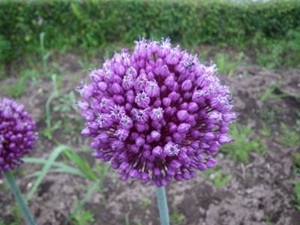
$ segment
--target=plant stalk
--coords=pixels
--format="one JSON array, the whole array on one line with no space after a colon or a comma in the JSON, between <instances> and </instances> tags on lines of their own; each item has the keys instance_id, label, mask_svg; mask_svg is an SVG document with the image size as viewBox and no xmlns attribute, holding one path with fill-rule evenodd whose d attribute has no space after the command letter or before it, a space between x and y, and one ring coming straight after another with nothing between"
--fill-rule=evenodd
<instances>
[{"instance_id":1,"label":"plant stalk","mask_svg":"<svg viewBox=\"0 0 300 225\"><path fill-rule=\"evenodd\" d=\"M157 200L159 212L160 218L160 224L163 225L169 225L170 223L169 219L169 215L167 201L165 189L165 187L156 187L155 191L156 191Z\"/></svg>"},{"instance_id":2,"label":"plant stalk","mask_svg":"<svg viewBox=\"0 0 300 225\"><path fill-rule=\"evenodd\" d=\"M36 225L31 215L27 205L24 200L20 191L20 190L15 181L15 179L13 175L9 169L8 171L4 173L4 175L8 184L9 184L10 189L13 193L16 200L17 201L22 212L27 224L30 225Z\"/></svg>"}]
</instances>

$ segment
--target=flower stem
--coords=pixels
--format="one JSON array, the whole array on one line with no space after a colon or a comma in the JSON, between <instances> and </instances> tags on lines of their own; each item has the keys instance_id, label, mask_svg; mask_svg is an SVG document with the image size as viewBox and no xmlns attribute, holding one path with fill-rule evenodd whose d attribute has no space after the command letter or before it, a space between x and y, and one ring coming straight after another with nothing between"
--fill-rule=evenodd
<instances>
[{"instance_id":1,"label":"flower stem","mask_svg":"<svg viewBox=\"0 0 300 225\"><path fill-rule=\"evenodd\" d=\"M165 188L163 187L156 187L156 193L158 205L160 218L160 224L163 225L168 225L170 224L169 219L168 207L167 202Z\"/></svg>"},{"instance_id":2,"label":"flower stem","mask_svg":"<svg viewBox=\"0 0 300 225\"><path fill-rule=\"evenodd\" d=\"M13 175L9 169L8 171L4 173L4 175L6 179L8 184L9 184L10 188L13 193L15 198L18 203L21 210L26 221L28 225L35 225L35 223L30 213L27 205L24 200L22 196L19 188L16 183Z\"/></svg>"}]
</instances>

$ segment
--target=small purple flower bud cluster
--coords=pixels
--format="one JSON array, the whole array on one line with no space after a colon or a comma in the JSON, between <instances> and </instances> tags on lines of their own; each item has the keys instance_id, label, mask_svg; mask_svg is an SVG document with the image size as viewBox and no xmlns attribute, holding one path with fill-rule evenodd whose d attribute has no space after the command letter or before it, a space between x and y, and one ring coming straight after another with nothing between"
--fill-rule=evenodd
<instances>
[{"instance_id":1,"label":"small purple flower bud cluster","mask_svg":"<svg viewBox=\"0 0 300 225\"><path fill-rule=\"evenodd\" d=\"M31 118L29 114L25 111L24 106L17 103L12 100L7 98L2 98L4 99L0 99L0 172L4 172L10 169L14 169L15 167L19 167L22 163L21 159L24 155L29 153L32 148L34 143L37 138L37 133L35 132L36 126L35 122Z\"/></svg>"},{"instance_id":2,"label":"small purple flower bud cluster","mask_svg":"<svg viewBox=\"0 0 300 225\"><path fill-rule=\"evenodd\" d=\"M90 75L92 82L88 85L82 85L79 90L83 100L77 103L85 122L85 127L81 133L85 136L92 137L91 147L95 150L95 157L107 162L111 161L113 168L118 170L123 180L130 178L140 179L158 186L166 186L173 178L179 181L186 180L196 177L196 170L203 170L213 167L216 162L212 155L218 151L219 146L233 141L227 134L229 125L234 121L237 115L232 109L232 105L228 87L221 85L219 79L214 75L215 67L200 64L197 57L187 53L178 47L172 47L169 39L158 42L143 39L138 41L132 54L125 50L120 53L116 53L112 59L105 61L102 68L91 70Z\"/></svg>"}]
</instances>

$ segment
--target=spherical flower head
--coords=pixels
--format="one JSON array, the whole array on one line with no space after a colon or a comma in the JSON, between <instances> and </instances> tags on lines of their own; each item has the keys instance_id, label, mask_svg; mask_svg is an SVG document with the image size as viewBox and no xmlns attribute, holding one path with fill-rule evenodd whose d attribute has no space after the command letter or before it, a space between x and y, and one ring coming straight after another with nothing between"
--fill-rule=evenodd
<instances>
[{"instance_id":1,"label":"spherical flower head","mask_svg":"<svg viewBox=\"0 0 300 225\"><path fill-rule=\"evenodd\" d=\"M91 70L91 83L82 86L79 92L82 98L78 105L85 120L85 127L81 134L92 138L91 146L95 151L95 157L107 162L111 161L113 168L118 170L123 181L129 178L141 179L157 186L164 186L174 179L178 181L194 178L197 170L203 170L213 167L216 162L213 156L218 150L221 145L229 143L232 139L227 135L228 127L236 118L237 114L232 111L233 107L228 87L221 85L219 80L214 74L216 70L214 65L205 66L199 62L198 57L181 50L179 46L172 47L168 38L159 42L142 39L137 42L131 55L127 49L117 53L109 60L105 61L101 69Z\"/></svg>"},{"instance_id":2,"label":"spherical flower head","mask_svg":"<svg viewBox=\"0 0 300 225\"><path fill-rule=\"evenodd\" d=\"M35 132L36 126L35 122L31 118L31 117L25 110L23 105L19 104L12 100L7 98L2 98L4 99L0 99L0 173L18 167L22 164L22 157L30 152L37 138L37 133Z\"/></svg>"}]
</instances>

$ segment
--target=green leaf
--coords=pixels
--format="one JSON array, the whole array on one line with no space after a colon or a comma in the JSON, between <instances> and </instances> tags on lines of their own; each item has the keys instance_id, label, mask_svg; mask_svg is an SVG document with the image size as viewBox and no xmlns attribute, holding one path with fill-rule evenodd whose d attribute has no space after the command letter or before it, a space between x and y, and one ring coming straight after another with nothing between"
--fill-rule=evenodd
<instances>
[{"instance_id":1,"label":"green leaf","mask_svg":"<svg viewBox=\"0 0 300 225\"><path fill-rule=\"evenodd\" d=\"M299 203L300 203L300 182L297 182L295 185L296 194L296 198Z\"/></svg>"},{"instance_id":2,"label":"green leaf","mask_svg":"<svg viewBox=\"0 0 300 225\"><path fill-rule=\"evenodd\" d=\"M51 165L54 167L57 167L53 169L49 169L48 173L67 173L83 177L84 178L86 177L85 174L76 168L66 165L62 163L55 162ZM46 164L48 160L36 158L23 158L23 161L26 163L42 164ZM28 178L38 176L41 174L41 171L37 171L25 177Z\"/></svg>"},{"instance_id":3,"label":"green leaf","mask_svg":"<svg viewBox=\"0 0 300 225\"><path fill-rule=\"evenodd\" d=\"M62 152L68 150L66 149L70 149L70 147L65 145L59 145L61 146L57 146L52 152L49 157L46 161L47 161L41 171L38 177L35 181L33 186L30 190L27 196L27 199L30 199L39 186L46 175L50 168L54 163L57 158Z\"/></svg>"},{"instance_id":4,"label":"green leaf","mask_svg":"<svg viewBox=\"0 0 300 225\"><path fill-rule=\"evenodd\" d=\"M97 178L93 171L88 162L79 155L76 153L72 151L68 150L69 151L65 151L63 154L69 158L74 164L80 168L82 172L87 176L85 177L94 182L98 179Z\"/></svg>"}]
</instances>

